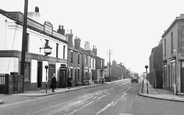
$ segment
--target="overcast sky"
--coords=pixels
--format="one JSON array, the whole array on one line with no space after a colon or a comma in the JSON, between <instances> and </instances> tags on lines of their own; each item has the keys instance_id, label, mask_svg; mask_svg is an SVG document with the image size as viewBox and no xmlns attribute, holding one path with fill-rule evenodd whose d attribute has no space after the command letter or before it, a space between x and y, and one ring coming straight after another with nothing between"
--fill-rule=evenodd
<instances>
[{"instance_id":1,"label":"overcast sky","mask_svg":"<svg viewBox=\"0 0 184 115\"><path fill-rule=\"evenodd\" d=\"M64 25L65 31L72 29L74 36L81 38L81 46L84 47L84 41L90 41L91 49L94 44L97 48L98 56L99 56L105 59L106 63L108 62L108 50L111 49L112 51L111 61L116 59L117 63L121 62L128 68L132 71L135 72L141 73L145 71L144 65L149 65L149 57L151 53L152 48L158 45L162 35L167 28L168 28L175 18L184 12L184 0L29 0L28 11L34 11L34 7L38 6L40 10L41 18L44 21L50 21L54 26L55 31L58 27L58 25ZM24 0L1 0L0 9L8 11L19 11L23 12L24 6Z\"/></svg>"}]
</instances>

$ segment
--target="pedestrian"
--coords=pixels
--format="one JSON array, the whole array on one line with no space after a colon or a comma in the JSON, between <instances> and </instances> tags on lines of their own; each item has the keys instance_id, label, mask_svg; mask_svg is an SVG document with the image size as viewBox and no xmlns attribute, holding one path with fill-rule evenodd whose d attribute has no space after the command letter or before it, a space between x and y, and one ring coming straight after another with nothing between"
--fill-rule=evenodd
<instances>
[{"instance_id":1,"label":"pedestrian","mask_svg":"<svg viewBox=\"0 0 184 115\"><path fill-rule=\"evenodd\" d=\"M67 81L68 85L68 88L69 90L72 84L72 79L69 77Z\"/></svg>"},{"instance_id":2,"label":"pedestrian","mask_svg":"<svg viewBox=\"0 0 184 115\"><path fill-rule=\"evenodd\" d=\"M54 90L56 87L56 81L55 72L52 77L51 83L50 87L52 88L52 92L56 92Z\"/></svg>"}]
</instances>

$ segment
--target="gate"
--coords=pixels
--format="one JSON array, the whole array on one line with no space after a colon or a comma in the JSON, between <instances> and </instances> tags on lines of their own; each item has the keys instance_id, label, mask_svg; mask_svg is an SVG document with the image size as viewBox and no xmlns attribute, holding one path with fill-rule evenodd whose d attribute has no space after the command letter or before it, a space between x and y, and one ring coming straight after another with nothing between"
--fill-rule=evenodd
<instances>
[{"instance_id":1,"label":"gate","mask_svg":"<svg viewBox=\"0 0 184 115\"><path fill-rule=\"evenodd\" d=\"M8 92L8 74L4 74L0 73L0 93L7 94Z\"/></svg>"},{"instance_id":2,"label":"gate","mask_svg":"<svg viewBox=\"0 0 184 115\"><path fill-rule=\"evenodd\" d=\"M17 73L13 73L12 71L11 75L7 74L4 74L0 73L0 93L5 94L21 93L22 91L22 85L23 79L22 75L18 75Z\"/></svg>"}]
</instances>

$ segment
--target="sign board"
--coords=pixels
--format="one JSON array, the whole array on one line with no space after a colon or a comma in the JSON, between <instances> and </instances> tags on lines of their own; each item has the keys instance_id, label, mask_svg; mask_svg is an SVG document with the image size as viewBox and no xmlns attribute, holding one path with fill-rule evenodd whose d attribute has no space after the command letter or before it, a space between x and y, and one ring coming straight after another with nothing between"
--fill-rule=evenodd
<instances>
[{"instance_id":1,"label":"sign board","mask_svg":"<svg viewBox=\"0 0 184 115\"><path fill-rule=\"evenodd\" d=\"M53 26L50 22L46 21L45 20L44 27L44 32L48 34L53 35Z\"/></svg>"}]
</instances>

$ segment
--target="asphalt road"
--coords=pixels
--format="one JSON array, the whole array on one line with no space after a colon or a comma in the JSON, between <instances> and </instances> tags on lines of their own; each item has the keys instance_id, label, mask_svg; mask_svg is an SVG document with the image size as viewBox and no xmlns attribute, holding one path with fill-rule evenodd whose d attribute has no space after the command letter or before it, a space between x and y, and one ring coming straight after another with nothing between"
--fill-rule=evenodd
<instances>
[{"instance_id":1,"label":"asphalt road","mask_svg":"<svg viewBox=\"0 0 184 115\"><path fill-rule=\"evenodd\" d=\"M140 91L140 84L135 83L133 84L130 83L130 80L125 80L117 82L110 84L97 87L69 92L50 96L32 99L25 101L21 101L19 102L0 105L0 115L183 115L184 111L184 103L181 103L169 101L159 100L143 97L138 96L138 92Z\"/></svg>"}]
</instances>

